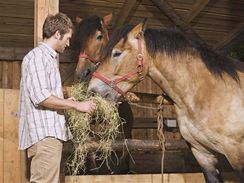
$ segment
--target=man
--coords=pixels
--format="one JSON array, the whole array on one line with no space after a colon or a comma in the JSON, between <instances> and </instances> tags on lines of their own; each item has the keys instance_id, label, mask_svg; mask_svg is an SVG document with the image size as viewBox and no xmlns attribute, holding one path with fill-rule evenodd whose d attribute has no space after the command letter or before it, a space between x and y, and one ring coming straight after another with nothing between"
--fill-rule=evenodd
<instances>
[{"instance_id":1,"label":"man","mask_svg":"<svg viewBox=\"0 0 244 183\"><path fill-rule=\"evenodd\" d=\"M30 175L30 181L33 183L59 183L59 176L61 156L63 146L62 141L67 141L71 136L66 124L63 112L64 109L74 109L81 112L91 113L96 109L96 105L92 102L80 102L67 99L64 99L62 89L59 69L57 59L56 61L57 52L60 53L68 46L72 35L72 22L65 14L60 13L48 16L45 21L43 27L43 41L26 55L23 60L21 70L20 98L19 111L20 118L19 123L19 149L23 150L27 149L27 155L31 162Z\"/></svg>"}]
</instances>

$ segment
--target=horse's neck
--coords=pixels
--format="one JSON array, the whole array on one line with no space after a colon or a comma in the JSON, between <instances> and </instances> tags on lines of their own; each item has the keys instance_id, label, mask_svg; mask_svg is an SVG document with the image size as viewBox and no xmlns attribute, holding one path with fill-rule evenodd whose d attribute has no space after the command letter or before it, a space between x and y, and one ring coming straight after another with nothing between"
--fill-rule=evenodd
<instances>
[{"instance_id":1,"label":"horse's neck","mask_svg":"<svg viewBox=\"0 0 244 183\"><path fill-rule=\"evenodd\" d=\"M149 77L161 87L165 93L171 97L179 107L181 106L194 107L194 98L199 88L200 84L207 82L209 73L206 69L203 64L198 57L194 57L189 55L185 55L177 57L172 58L168 56L164 55L159 55L151 64L149 68ZM198 93L198 96L202 94Z\"/></svg>"}]
</instances>

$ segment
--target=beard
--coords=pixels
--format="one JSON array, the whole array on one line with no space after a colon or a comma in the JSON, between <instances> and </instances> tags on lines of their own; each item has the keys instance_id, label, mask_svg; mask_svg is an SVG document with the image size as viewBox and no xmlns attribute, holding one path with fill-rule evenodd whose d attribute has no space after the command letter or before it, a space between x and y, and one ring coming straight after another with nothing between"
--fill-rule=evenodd
<instances>
[{"instance_id":1,"label":"beard","mask_svg":"<svg viewBox=\"0 0 244 183\"><path fill-rule=\"evenodd\" d=\"M56 50L57 53L63 53L65 49L65 47L61 45L57 47Z\"/></svg>"}]
</instances>

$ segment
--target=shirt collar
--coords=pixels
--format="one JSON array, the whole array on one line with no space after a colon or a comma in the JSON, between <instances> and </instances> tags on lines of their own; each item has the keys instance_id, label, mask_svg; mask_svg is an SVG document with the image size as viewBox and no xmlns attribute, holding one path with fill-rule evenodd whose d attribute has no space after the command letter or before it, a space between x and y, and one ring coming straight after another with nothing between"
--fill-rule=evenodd
<instances>
[{"instance_id":1,"label":"shirt collar","mask_svg":"<svg viewBox=\"0 0 244 183\"><path fill-rule=\"evenodd\" d=\"M57 52L52 48L50 46L43 42L40 42L39 45L41 47L47 50L48 50L49 54L53 57L51 58L56 58L57 54Z\"/></svg>"}]
</instances>

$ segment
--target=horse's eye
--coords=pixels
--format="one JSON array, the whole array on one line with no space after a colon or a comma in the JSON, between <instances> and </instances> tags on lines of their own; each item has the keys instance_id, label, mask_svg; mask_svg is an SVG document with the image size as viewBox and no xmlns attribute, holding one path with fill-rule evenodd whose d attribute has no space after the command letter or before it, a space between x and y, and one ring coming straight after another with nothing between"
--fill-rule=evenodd
<instances>
[{"instance_id":1,"label":"horse's eye","mask_svg":"<svg viewBox=\"0 0 244 183\"><path fill-rule=\"evenodd\" d=\"M115 52L114 54L113 52L113 57L119 57L121 54L121 52Z\"/></svg>"},{"instance_id":2,"label":"horse's eye","mask_svg":"<svg viewBox=\"0 0 244 183\"><path fill-rule=\"evenodd\" d=\"M97 40L101 40L103 37L103 35L99 35L98 37L97 35Z\"/></svg>"}]
</instances>

